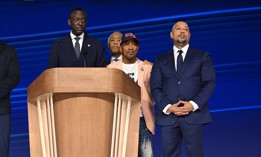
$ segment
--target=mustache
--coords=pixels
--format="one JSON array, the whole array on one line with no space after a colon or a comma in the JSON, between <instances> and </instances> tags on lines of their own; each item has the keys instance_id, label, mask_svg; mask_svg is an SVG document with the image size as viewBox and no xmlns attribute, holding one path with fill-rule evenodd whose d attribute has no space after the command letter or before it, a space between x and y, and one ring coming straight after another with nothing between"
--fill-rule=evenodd
<instances>
[{"instance_id":1,"label":"mustache","mask_svg":"<svg viewBox=\"0 0 261 157\"><path fill-rule=\"evenodd\" d=\"M181 36L185 37L186 35L184 33L180 33L178 36L180 37Z\"/></svg>"}]
</instances>

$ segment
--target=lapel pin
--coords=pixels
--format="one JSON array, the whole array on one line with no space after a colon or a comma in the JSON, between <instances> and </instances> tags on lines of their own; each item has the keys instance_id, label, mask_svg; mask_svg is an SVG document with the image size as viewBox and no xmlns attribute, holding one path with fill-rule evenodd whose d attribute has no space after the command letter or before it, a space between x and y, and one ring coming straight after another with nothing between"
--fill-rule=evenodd
<instances>
[{"instance_id":1,"label":"lapel pin","mask_svg":"<svg viewBox=\"0 0 261 157\"><path fill-rule=\"evenodd\" d=\"M86 45L89 47L90 47L90 44Z\"/></svg>"}]
</instances>

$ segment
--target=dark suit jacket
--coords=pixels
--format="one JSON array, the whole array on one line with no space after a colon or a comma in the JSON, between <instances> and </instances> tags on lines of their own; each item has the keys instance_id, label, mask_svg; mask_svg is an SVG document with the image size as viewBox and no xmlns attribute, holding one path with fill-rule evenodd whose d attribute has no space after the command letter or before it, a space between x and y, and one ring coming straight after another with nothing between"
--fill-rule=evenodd
<instances>
[{"instance_id":1,"label":"dark suit jacket","mask_svg":"<svg viewBox=\"0 0 261 157\"><path fill-rule=\"evenodd\" d=\"M48 68L63 67L84 67L84 58L86 62L86 67L105 67L106 65L105 54L105 50L103 44L98 40L89 36L85 33L84 36L83 43L79 60L77 60L74 48L70 34L69 34L58 40L53 43L49 57L48 66Z\"/></svg>"},{"instance_id":2,"label":"dark suit jacket","mask_svg":"<svg viewBox=\"0 0 261 157\"><path fill-rule=\"evenodd\" d=\"M15 87L19 82L20 78L20 72L18 60L15 49L1 41L0 42L0 115L3 114L8 114L12 111L11 110L10 93Z\"/></svg>"},{"instance_id":3,"label":"dark suit jacket","mask_svg":"<svg viewBox=\"0 0 261 157\"><path fill-rule=\"evenodd\" d=\"M188 115L183 117L188 123L193 124L202 124L207 123L211 121L211 117L209 111L208 105L208 101L213 92L215 85L215 77L216 79L213 63L210 57L209 53L205 52L189 47L187 54L183 63L180 76L177 75L175 68L173 49L161 55L157 56L155 62L153 66L151 78L151 92L154 99L158 107L156 122L159 125L171 125L177 120L177 116L173 114L167 115L163 113L163 109L169 104L177 103L179 99L186 101L194 101L200 108L194 112L192 112Z\"/></svg>"}]
</instances>

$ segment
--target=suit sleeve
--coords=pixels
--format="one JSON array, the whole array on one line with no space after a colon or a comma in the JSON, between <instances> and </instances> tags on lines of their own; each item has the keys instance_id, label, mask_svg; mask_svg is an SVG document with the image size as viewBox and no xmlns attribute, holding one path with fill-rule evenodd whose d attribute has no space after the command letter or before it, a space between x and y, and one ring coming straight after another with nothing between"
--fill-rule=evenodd
<instances>
[{"instance_id":1,"label":"suit sleeve","mask_svg":"<svg viewBox=\"0 0 261 157\"><path fill-rule=\"evenodd\" d=\"M203 60L201 71L201 88L200 92L191 100L193 101L199 106L199 110L202 106L202 105L207 104L209 99L211 96L213 92L215 87L216 77L215 71L214 67L213 62L209 54L210 53L206 53L206 55Z\"/></svg>"},{"instance_id":2,"label":"suit sleeve","mask_svg":"<svg viewBox=\"0 0 261 157\"><path fill-rule=\"evenodd\" d=\"M14 48L7 48L3 51L7 51L8 53L7 58L3 58L7 60L4 60L9 64L5 64L6 67L3 67L7 69L7 74L1 82L0 80L0 99L1 99L7 96L11 91L13 89L18 85L20 78L20 69L17 56Z\"/></svg>"},{"instance_id":3,"label":"suit sleeve","mask_svg":"<svg viewBox=\"0 0 261 157\"><path fill-rule=\"evenodd\" d=\"M143 66L145 70L144 77L143 75L144 85L143 83L144 87L143 90L147 90L143 92L142 93L142 100L143 98L145 102L146 101L150 106L154 106L154 101L151 95L150 84L150 79L152 67L152 65L145 65Z\"/></svg>"},{"instance_id":4,"label":"suit sleeve","mask_svg":"<svg viewBox=\"0 0 261 157\"><path fill-rule=\"evenodd\" d=\"M58 50L58 45L55 41L55 43L53 43L51 49L48 60L48 68L54 68L59 66Z\"/></svg>"},{"instance_id":5,"label":"suit sleeve","mask_svg":"<svg viewBox=\"0 0 261 157\"><path fill-rule=\"evenodd\" d=\"M166 96L163 91L163 81L162 74L160 68L160 64L157 58L156 59L154 64L153 65L150 80L150 87L152 96L154 100L158 106L161 111L163 111L165 107L169 104L170 104L170 102Z\"/></svg>"}]
</instances>

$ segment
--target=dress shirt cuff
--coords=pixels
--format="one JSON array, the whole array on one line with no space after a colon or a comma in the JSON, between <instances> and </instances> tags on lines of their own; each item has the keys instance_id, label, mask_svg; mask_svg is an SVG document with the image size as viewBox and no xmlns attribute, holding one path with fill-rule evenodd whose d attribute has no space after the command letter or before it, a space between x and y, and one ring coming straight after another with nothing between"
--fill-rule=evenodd
<instances>
[{"instance_id":1,"label":"dress shirt cuff","mask_svg":"<svg viewBox=\"0 0 261 157\"><path fill-rule=\"evenodd\" d=\"M168 111L168 109L171 105L172 104L168 104L163 110L163 114L164 113L167 115L169 115L171 112Z\"/></svg>"},{"instance_id":2,"label":"dress shirt cuff","mask_svg":"<svg viewBox=\"0 0 261 157\"><path fill-rule=\"evenodd\" d=\"M192 111L194 112L195 111L200 107L193 101L188 101L192 104L193 108Z\"/></svg>"}]
</instances>

